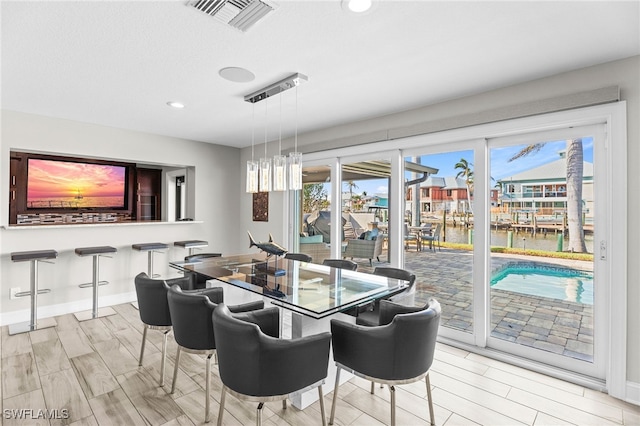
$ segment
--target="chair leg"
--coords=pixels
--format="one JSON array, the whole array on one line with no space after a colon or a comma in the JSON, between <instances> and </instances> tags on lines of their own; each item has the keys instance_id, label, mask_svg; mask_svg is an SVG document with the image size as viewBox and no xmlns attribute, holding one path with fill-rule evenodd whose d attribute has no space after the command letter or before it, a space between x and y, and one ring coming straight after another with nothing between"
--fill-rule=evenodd
<instances>
[{"instance_id":1,"label":"chair leg","mask_svg":"<svg viewBox=\"0 0 640 426\"><path fill-rule=\"evenodd\" d=\"M174 370L172 384L171 392L169 393L173 394L174 393L177 379L179 364L181 352L181 347L179 346L178 345L175 360Z\"/></svg>"},{"instance_id":2,"label":"chair leg","mask_svg":"<svg viewBox=\"0 0 640 426\"><path fill-rule=\"evenodd\" d=\"M371 388L370 392L371 394L375 394L375 382L372 381L371 384Z\"/></svg>"},{"instance_id":3,"label":"chair leg","mask_svg":"<svg viewBox=\"0 0 640 426\"><path fill-rule=\"evenodd\" d=\"M164 375L166 360L166 352L168 333L171 331L169 330L163 333L162 355L161 362L160 376L160 380L159 384L161 387L164 386Z\"/></svg>"},{"instance_id":4,"label":"chair leg","mask_svg":"<svg viewBox=\"0 0 640 426\"><path fill-rule=\"evenodd\" d=\"M206 359L206 370L205 379L206 377L205 395L206 399L205 404L205 423L208 423L210 420L210 386L211 364L211 358L213 354L209 354Z\"/></svg>"},{"instance_id":5,"label":"chair leg","mask_svg":"<svg viewBox=\"0 0 640 426\"><path fill-rule=\"evenodd\" d=\"M321 411L322 423L323 426L326 426L325 408L324 403L324 397L322 388L322 384L318 386L319 397L320 411Z\"/></svg>"},{"instance_id":6,"label":"chair leg","mask_svg":"<svg viewBox=\"0 0 640 426\"><path fill-rule=\"evenodd\" d=\"M433 406L431 388L429 375L428 373L425 377L425 381L426 383L428 400L430 415L430 422L431 426L435 426L435 416Z\"/></svg>"},{"instance_id":7,"label":"chair leg","mask_svg":"<svg viewBox=\"0 0 640 426\"><path fill-rule=\"evenodd\" d=\"M145 347L146 340L148 327L145 323L143 330L143 334L142 338L141 349L140 353L139 362L138 366L142 366L143 358Z\"/></svg>"},{"instance_id":8,"label":"chair leg","mask_svg":"<svg viewBox=\"0 0 640 426\"><path fill-rule=\"evenodd\" d=\"M333 425L334 417L335 413L335 409L337 401L338 390L339 386L339 380L341 368L339 367L338 366L336 373L336 378L334 390L333 397L331 412L330 416L329 425Z\"/></svg>"},{"instance_id":9,"label":"chair leg","mask_svg":"<svg viewBox=\"0 0 640 426\"><path fill-rule=\"evenodd\" d=\"M217 426L222 426L222 422L224 410L226 393L226 387L224 384L222 387L220 402L219 411L217 422Z\"/></svg>"},{"instance_id":10,"label":"chair leg","mask_svg":"<svg viewBox=\"0 0 640 426\"><path fill-rule=\"evenodd\" d=\"M391 397L391 426L395 426L396 422L395 423L396 418L396 414L395 393L395 386L389 386Z\"/></svg>"},{"instance_id":11,"label":"chair leg","mask_svg":"<svg viewBox=\"0 0 640 426\"><path fill-rule=\"evenodd\" d=\"M287 403L286 399L283 399L282 402L282 409L285 410L287 409Z\"/></svg>"},{"instance_id":12,"label":"chair leg","mask_svg":"<svg viewBox=\"0 0 640 426\"><path fill-rule=\"evenodd\" d=\"M261 417L262 409L264 405L264 403L260 402L258 405L257 409L256 424L257 426L261 426Z\"/></svg>"}]
</instances>

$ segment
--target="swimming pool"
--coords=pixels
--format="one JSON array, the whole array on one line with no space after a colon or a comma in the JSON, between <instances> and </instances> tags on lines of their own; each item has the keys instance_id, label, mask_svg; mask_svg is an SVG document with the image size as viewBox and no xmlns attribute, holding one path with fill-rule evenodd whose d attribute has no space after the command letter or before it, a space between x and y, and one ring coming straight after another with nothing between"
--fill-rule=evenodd
<instances>
[{"instance_id":1,"label":"swimming pool","mask_svg":"<svg viewBox=\"0 0 640 426\"><path fill-rule=\"evenodd\" d=\"M593 273L566 268L542 266L534 263L528 264L508 264L491 278L491 288L523 294L544 297L591 305L593 304Z\"/></svg>"}]
</instances>

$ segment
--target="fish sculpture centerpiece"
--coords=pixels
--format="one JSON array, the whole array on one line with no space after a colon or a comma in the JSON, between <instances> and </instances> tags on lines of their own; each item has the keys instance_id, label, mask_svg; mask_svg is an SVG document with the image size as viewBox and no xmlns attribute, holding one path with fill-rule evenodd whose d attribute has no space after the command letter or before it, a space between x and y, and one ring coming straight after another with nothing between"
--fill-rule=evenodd
<instances>
[{"instance_id":1,"label":"fish sculpture centerpiece","mask_svg":"<svg viewBox=\"0 0 640 426\"><path fill-rule=\"evenodd\" d=\"M249 231L248 232L250 243L249 249L254 246L267 253L267 258L273 255L278 256L284 255L287 251L285 248L274 242L271 234L270 233L268 242L257 242L253 237ZM276 258L276 263L273 267L266 262L262 264L256 264L255 266L256 270L268 275L271 275L276 277L285 275L286 271L277 267L277 256ZM270 290L272 295L277 295L277 297L287 297L279 289L279 283L274 290ZM265 280L264 289L269 290Z\"/></svg>"},{"instance_id":2,"label":"fish sculpture centerpiece","mask_svg":"<svg viewBox=\"0 0 640 426\"><path fill-rule=\"evenodd\" d=\"M249 241L250 239L250 244L249 248L254 246L263 251L267 253L268 256L274 255L281 256L287 253L286 249L273 241L273 237L270 233L268 242L258 242L253 238L252 234L248 231Z\"/></svg>"}]
</instances>

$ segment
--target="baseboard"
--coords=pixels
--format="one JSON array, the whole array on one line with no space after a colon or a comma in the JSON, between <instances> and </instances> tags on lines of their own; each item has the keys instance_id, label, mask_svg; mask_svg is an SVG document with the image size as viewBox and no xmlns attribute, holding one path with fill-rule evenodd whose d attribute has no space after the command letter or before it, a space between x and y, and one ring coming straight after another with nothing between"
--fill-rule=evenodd
<instances>
[{"instance_id":1,"label":"baseboard","mask_svg":"<svg viewBox=\"0 0 640 426\"><path fill-rule=\"evenodd\" d=\"M80 312L92 309L93 305L92 298L72 302L38 307L38 318L45 318L72 313ZM111 306L134 301L138 299L135 292L128 292L115 295L103 296L100 297L100 307ZM30 313L29 309L22 310L5 313L0 314L0 326L22 322L29 321Z\"/></svg>"},{"instance_id":2,"label":"baseboard","mask_svg":"<svg viewBox=\"0 0 640 426\"><path fill-rule=\"evenodd\" d=\"M640 406L640 383L627 381L626 392L626 396L625 400L629 403Z\"/></svg>"}]
</instances>

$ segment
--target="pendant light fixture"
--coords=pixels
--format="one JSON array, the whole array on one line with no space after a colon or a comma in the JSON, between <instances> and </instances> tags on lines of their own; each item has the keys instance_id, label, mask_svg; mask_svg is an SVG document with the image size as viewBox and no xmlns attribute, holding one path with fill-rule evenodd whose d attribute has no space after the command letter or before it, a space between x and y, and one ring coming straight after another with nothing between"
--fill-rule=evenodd
<instances>
[{"instance_id":1,"label":"pendant light fixture","mask_svg":"<svg viewBox=\"0 0 640 426\"><path fill-rule=\"evenodd\" d=\"M286 180L287 158L282 155L282 96L280 96L279 111L279 143L278 154L273 156L273 191L286 191Z\"/></svg>"},{"instance_id":2,"label":"pendant light fixture","mask_svg":"<svg viewBox=\"0 0 640 426\"><path fill-rule=\"evenodd\" d=\"M259 177L260 181L259 188L259 192L271 192L271 159L267 155L267 101L265 101L265 123L264 140L264 144L265 154L263 158L260 158L259 163L260 172Z\"/></svg>"},{"instance_id":3,"label":"pendant light fixture","mask_svg":"<svg viewBox=\"0 0 640 426\"><path fill-rule=\"evenodd\" d=\"M246 193L258 193L258 163L254 159L255 125L255 103L252 107L252 133L251 156L251 160L247 161L246 176Z\"/></svg>"},{"instance_id":4,"label":"pendant light fixture","mask_svg":"<svg viewBox=\"0 0 640 426\"><path fill-rule=\"evenodd\" d=\"M289 179L289 190L302 190L302 154L297 149L297 139L298 125L297 121L298 109L298 95L297 86L308 79L304 74L296 73L289 77L244 97L245 101L254 104L292 88L296 87L295 122L294 151L290 153L287 168L287 157L282 154L282 98L280 102L280 126L278 154L273 156L273 169L271 160L267 155L267 102L265 102L265 156L257 162L253 161L254 147L254 132L252 132L252 160L247 162L247 192L254 192L283 191L287 189L287 174Z\"/></svg>"}]
</instances>

